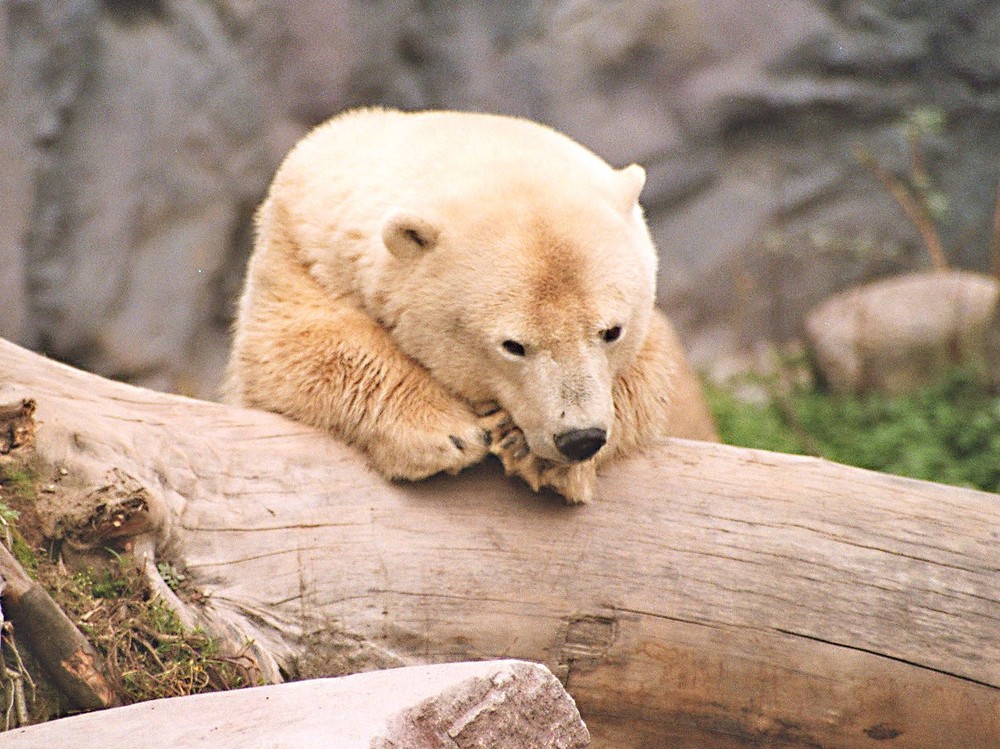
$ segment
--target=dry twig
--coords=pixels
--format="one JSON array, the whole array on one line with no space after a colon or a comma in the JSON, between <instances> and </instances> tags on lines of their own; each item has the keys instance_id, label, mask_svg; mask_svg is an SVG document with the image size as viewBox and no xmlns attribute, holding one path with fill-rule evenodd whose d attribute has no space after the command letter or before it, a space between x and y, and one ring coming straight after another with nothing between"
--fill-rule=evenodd
<instances>
[{"instance_id":1,"label":"dry twig","mask_svg":"<svg viewBox=\"0 0 1000 749\"><path fill-rule=\"evenodd\" d=\"M991 267L992 275L1000 282L1000 178L998 178L995 203L993 218L993 227L991 247Z\"/></svg>"},{"instance_id":2,"label":"dry twig","mask_svg":"<svg viewBox=\"0 0 1000 749\"><path fill-rule=\"evenodd\" d=\"M947 271L948 267L939 233L926 207L911 191L904 182L883 167L870 153L861 151L857 155L858 160L873 172L876 177L893 197L919 232L935 269L939 271Z\"/></svg>"}]
</instances>

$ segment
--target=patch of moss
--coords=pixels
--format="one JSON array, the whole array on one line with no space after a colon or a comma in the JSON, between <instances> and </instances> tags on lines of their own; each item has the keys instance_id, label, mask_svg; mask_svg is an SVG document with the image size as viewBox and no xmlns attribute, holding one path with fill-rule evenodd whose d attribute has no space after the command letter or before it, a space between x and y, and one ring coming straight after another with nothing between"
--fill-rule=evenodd
<instances>
[{"instance_id":1,"label":"patch of moss","mask_svg":"<svg viewBox=\"0 0 1000 749\"><path fill-rule=\"evenodd\" d=\"M37 497L36 480L29 470L12 463L0 463L0 535L17 560L28 573L33 575L38 563L38 559L29 543L18 529L18 523L23 520L23 510L32 508Z\"/></svg>"},{"instance_id":2,"label":"patch of moss","mask_svg":"<svg viewBox=\"0 0 1000 749\"><path fill-rule=\"evenodd\" d=\"M22 501L34 501L36 497L35 479L27 469L12 463L8 464L0 463L0 488L5 496L9 496Z\"/></svg>"},{"instance_id":3,"label":"patch of moss","mask_svg":"<svg viewBox=\"0 0 1000 749\"><path fill-rule=\"evenodd\" d=\"M200 629L188 630L166 603L150 594L147 583L129 557L120 557L108 569L97 571L90 570L68 574L53 563L47 561L40 569L39 579L56 601L105 659L108 673L123 703L178 696L250 686L259 682L250 658L227 656L221 653L218 642Z\"/></svg>"},{"instance_id":4,"label":"patch of moss","mask_svg":"<svg viewBox=\"0 0 1000 749\"><path fill-rule=\"evenodd\" d=\"M939 382L912 395L893 397L877 394L855 397L840 396L806 386L778 387L778 378L762 383L770 398L764 403L749 403L736 397L730 388L709 384L706 391L724 443L791 453L815 454L838 462L884 472L1000 493L1000 395L990 394L973 372L957 369Z\"/></svg>"}]
</instances>

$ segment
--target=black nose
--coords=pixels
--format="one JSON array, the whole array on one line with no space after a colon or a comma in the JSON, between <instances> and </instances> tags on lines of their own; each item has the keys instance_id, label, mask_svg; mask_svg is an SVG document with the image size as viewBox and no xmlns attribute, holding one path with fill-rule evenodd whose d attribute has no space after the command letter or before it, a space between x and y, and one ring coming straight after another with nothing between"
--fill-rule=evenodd
<instances>
[{"instance_id":1,"label":"black nose","mask_svg":"<svg viewBox=\"0 0 1000 749\"><path fill-rule=\"evenodd\" d=\"M598 428L587 428L589 429L571 430L554 436L554 442L558 450L567 458L574 461L584 461L596 454L606 442L606 430Z\"/></svg>"}]
</instances>

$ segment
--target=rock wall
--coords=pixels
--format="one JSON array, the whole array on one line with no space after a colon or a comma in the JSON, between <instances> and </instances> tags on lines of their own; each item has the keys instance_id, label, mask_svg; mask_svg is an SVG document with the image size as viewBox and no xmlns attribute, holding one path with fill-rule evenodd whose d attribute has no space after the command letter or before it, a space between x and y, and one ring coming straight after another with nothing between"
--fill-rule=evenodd
<instances>
[{"instance_id":1,"label":"rock wall","mask_svg":"<svg viewBox=\"0 0 1000 749\"><path fill-rule=\"evenodd\" d=\"M8 4L5 74L20 122L12 123L14 158L27 177L20 179L17 201L21 234L5 238L3 252L12 254L20 271L21 318L9 324L23 341L100 372L161 387L200 390L206 356L225 346L220 331L220 288L230 288L237 273L234 239L244 236L252 207L266 184L276 156L265 149L270 123L262 93L267 90L265 68L239 45L243 19L220 12L214 3L185 0L167 3L54 0Z\"/></svg>"},{"instance_id":2,"label":"rock wall","mask_svg":"<svg viewBox=\"0 0 1000 749\"><path fill-rule=\"evenodd\" d=\"M851 283L926 264L915 231L853 151L868 148L889 168L906 172L909 157L899 122L918 108L943 113L944 128L925 142L927 167L951 202L941 225L956 266L987 269L1000 144L1000 5L985 0L781 0L770 3L705 0L420 1L300 0L11 0L0 5L0 316L0 334L107 375L198 395L212 395L225 358L226 326L249 245L250 219L282 154L307 127L345 107L362 104L490 110L525 115L559 127L617 164L643 162L650 174L643 200L661 252L661 302L677 319L698 362L718 367L761 342L799 337L805 312L831 292Z\"/></svg>"}]
</instances>

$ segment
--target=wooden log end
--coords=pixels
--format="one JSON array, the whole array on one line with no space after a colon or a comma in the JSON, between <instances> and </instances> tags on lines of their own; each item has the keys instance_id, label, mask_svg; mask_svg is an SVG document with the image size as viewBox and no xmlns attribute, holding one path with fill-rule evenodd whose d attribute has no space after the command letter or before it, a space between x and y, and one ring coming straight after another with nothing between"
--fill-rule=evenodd
<instances>
[{"instance_id":1,"label":"wooden log end","mask_svg":"<svg viewBox=\"0 0 1000 749\"><path fill-rule=\"evenodd\" d=\"M40 585L34 584L16 600L4 598L6 613L13 624L15 636L26 641L28 648L48 674L52 681L71 706L77 709L90 710L105 708L118 703L118 698L105 676L101 657Z\"/></svg>"}]
</instances>

